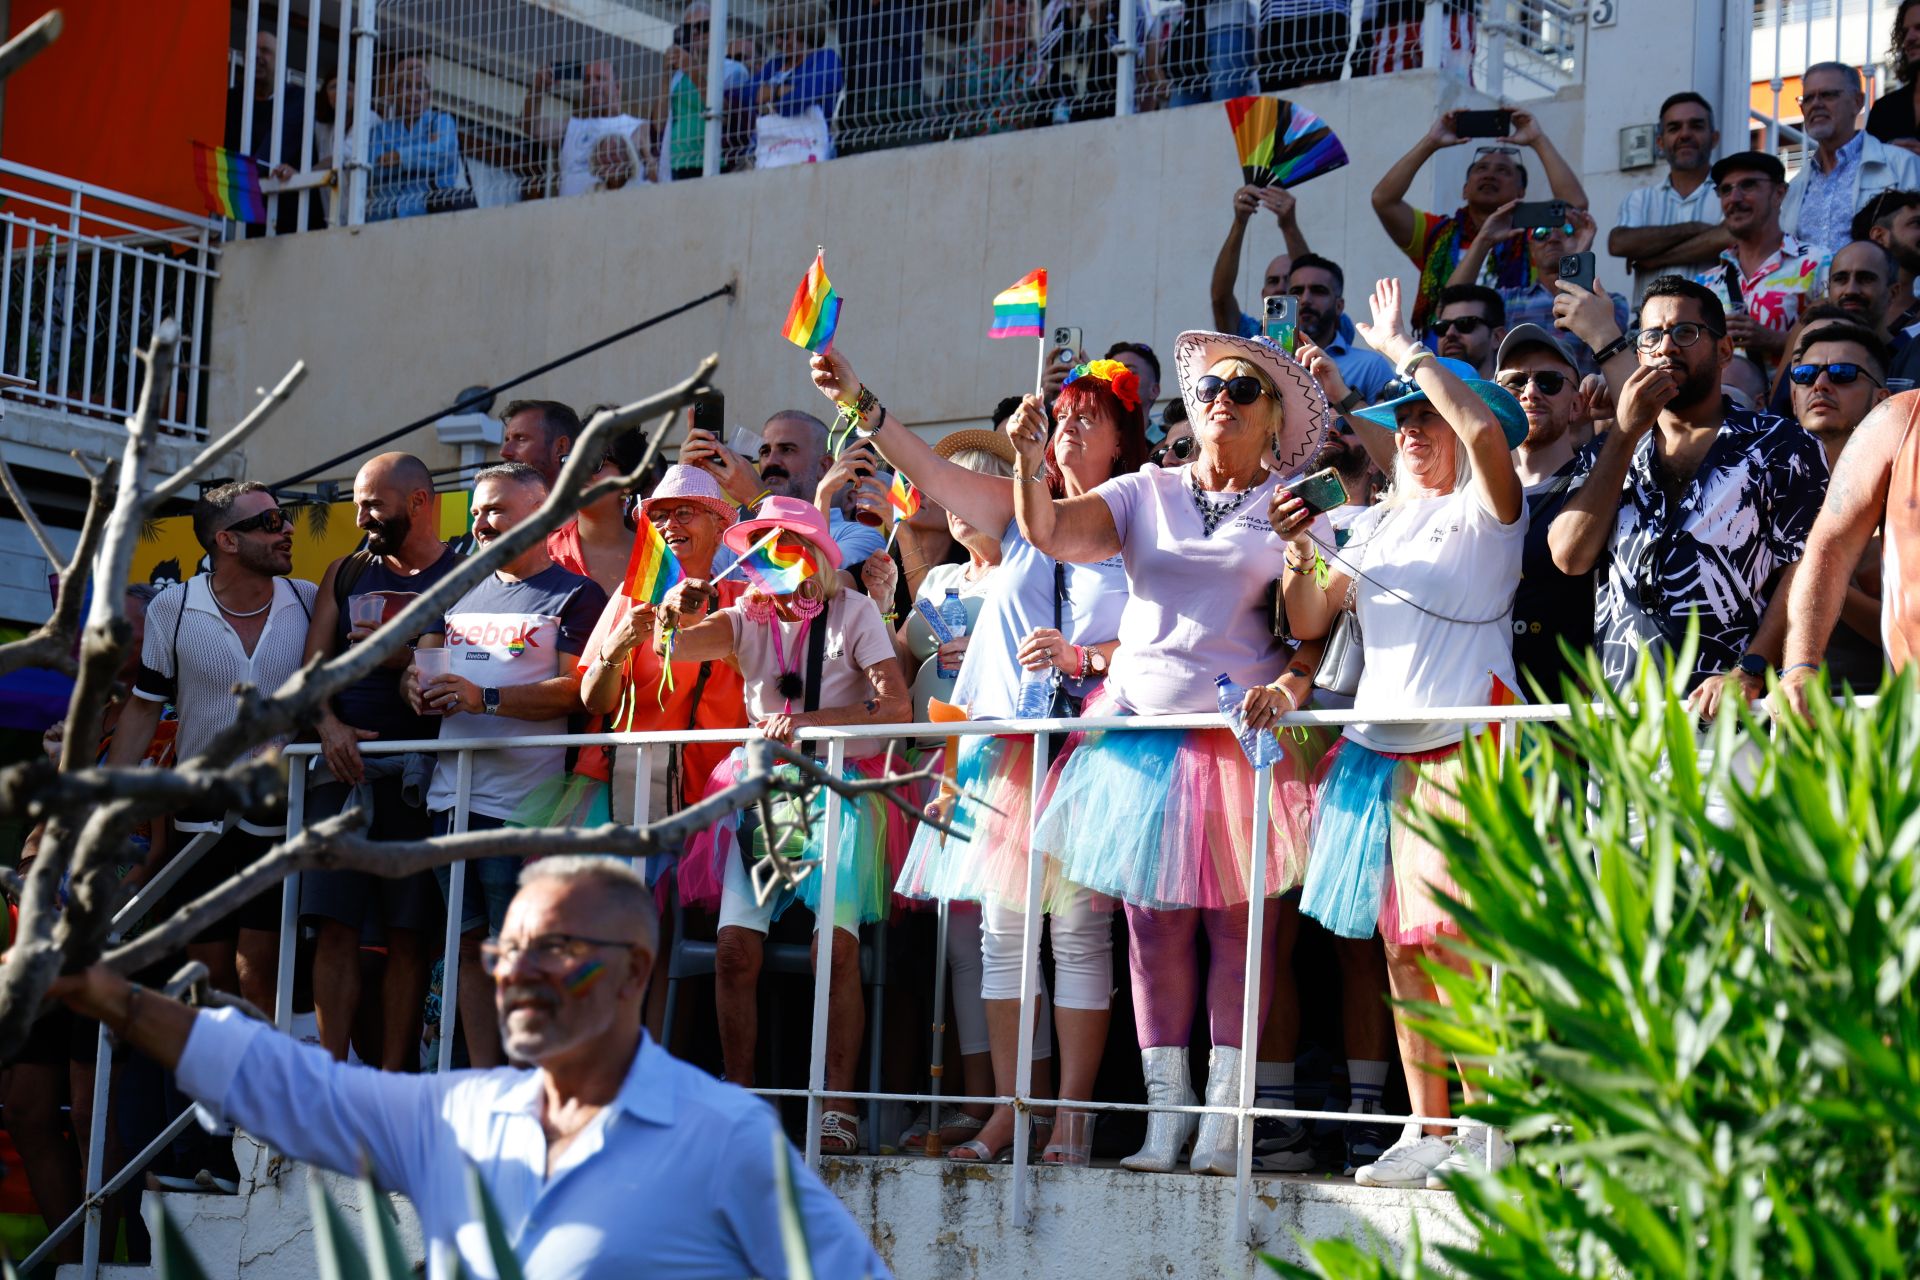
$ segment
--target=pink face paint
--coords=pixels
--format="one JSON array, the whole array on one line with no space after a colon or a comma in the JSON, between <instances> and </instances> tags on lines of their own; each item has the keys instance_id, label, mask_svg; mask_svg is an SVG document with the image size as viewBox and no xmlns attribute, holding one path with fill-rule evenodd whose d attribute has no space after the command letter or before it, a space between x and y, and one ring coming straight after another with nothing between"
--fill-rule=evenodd
<instances>
[{"instance_id":1,"label":"pink face paint","mask_svg":"<svg viewBox=\"0 0 1920 1280\"><path fill-rule=\"evenodd\" d=\"M604 961L596 959L583 962L564 981L564 985L569 994L576 996L582 995L598 982L604 975L606 968Z\"/></svg>"}]
</instances>

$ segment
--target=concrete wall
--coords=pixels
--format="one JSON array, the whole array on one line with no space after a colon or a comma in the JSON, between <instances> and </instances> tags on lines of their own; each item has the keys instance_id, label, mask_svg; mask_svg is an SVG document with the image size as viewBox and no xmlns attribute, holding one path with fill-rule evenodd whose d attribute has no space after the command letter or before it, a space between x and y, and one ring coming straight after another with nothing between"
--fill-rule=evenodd
<instances>
[{"instance_id":1,"label":"concrete wall","mask_svg":"<svg viewBox=\"0 0 1920 1280\"><path fill-rule=\"evenodd\" d=\"M643 394L683 375L700 355L719 348L730 420L755 427L776 407L821 405L800 353L776 334L795 285L819 243L845 305L838 343L892 409L919 426L974 422L1002 395L1032 387L1034 343L984 339L992 295L1038 265L1051 272L1050 323L1080 325L1090 345L1135 338L1166 352L1181 329L1210 326L1208 280L1240 178L1229 131L1217 105L855 157L820 165L239 244L227 250L214 310L214 421L227 421L298 356L313 369L305 387L251 446L251 474L273 480L444 404L461 388L509 376L735 278L741 290L730 318L716 303L516 391L584 404ZM1353 159L1349 167L1299 188L1303 227L1313 246L1344 264L1356 308L1378 273L1414 274L1381 232L1367 199L1373 183L1445 106L1486 104L1460 81L1413 73L1299 90L1298 100L1331 122ZM1411 193L1417 205L1455 208L1471 149L1460 147L1431 164ZM1283 243L1271 217L1256 218L1240 273L1243 304L1257 295L1258 272ZM1568 156L1584 155L1578 90L1537 108ZM442 465L455 460L423 430L409 445ZM1619 195L1605 186L1597 207L1610 211Z\"/></svg>"}]
</instances>

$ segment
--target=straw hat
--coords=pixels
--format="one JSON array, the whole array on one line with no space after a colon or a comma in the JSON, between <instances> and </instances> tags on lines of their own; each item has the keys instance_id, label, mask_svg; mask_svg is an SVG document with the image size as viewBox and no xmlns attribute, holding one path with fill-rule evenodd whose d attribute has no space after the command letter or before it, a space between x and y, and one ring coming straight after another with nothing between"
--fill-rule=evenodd
<instances>
[{"instance_id":1,"label":"straw hat","mask_svg":"<svg viewBox=\"0 0 1920 1280\"><path fill-rule=\"evenodd\" d=\"M1308 371L1276 345L1263 338L1247 338L1211 331L1182 332L1175 341L1174 354L1180 390L1191 422L1204 422L1206 406L1195 398L1196 383L1219 361L1239 358L1262 370L1279 390L1283 419L1274 450L1280 475L1298 471L1314 456L1328 432L1331 416L1323 391Z\"/></svg>"},{"instance_id":2,"label":"straw hat","mask_svg":"<svg viewBox=\"0 0 1920 1280\"><path fill-rule=\"evenodd\" d=\"M764 500L753 518L733 525L723 533L723 542L731 550L743 554L768 531L778 529L801 536L815 545L826 559L831 570L842 567L843 556L832 536L827 519L811 504L796 498L773 496Z\"/></svg>"},{"instance_id":3,"label":"straw hat","mask_svg":"<svg viewBox=\"0 0 1920 1280\"><path fill-rule=\"evenodd\" d=\"M728 499L715 477L702 467L675 463L667 469L661 481L640 505L643 520L649 505L655 502L677 500L695 503L712 511L721 519L723 528L733 525L737 519L738 512L732 501Z\"/></svg>"},{"instance_id":4,"label":"straw hat","mask_svg":"<svg viewBox=\"0 0 1920 1280\"><path fill-rule=\"evenodd\" d=\"M950 460L959 452L977 450L998 458L1011 467L1016 461L1016 452L1010 439L1002 432L975 428L956 430L943 437L933 447L938 456Z\"/></svg>"}]
</instances>

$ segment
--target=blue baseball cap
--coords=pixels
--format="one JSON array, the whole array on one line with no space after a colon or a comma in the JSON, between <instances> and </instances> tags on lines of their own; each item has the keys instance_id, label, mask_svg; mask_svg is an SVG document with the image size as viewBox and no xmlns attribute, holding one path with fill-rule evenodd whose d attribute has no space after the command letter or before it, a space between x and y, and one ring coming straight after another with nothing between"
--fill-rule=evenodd
<instances>
[{"instance_id":1,"label":"blue baseball cap","mask_svg":"<svg viewBox=\"0 0 1920 1280\"><path fill-rule=\"evenodd\" d=\"M1494 414L1500 423L1509 448L1518 447L1528 434L1528 420L1524 410L1514 396L1496 383L1480 378L1476 369L1465 361L1437 356L1433 359L1461 379ZM1398 430L1397 410L1404 405L1429 402L1429 397L1409 380L1397 379L1386 388L1386 393L1403 392L1395 398L1358 410L1353 414L1391 430Z\"/></svg>"}]
</instances>

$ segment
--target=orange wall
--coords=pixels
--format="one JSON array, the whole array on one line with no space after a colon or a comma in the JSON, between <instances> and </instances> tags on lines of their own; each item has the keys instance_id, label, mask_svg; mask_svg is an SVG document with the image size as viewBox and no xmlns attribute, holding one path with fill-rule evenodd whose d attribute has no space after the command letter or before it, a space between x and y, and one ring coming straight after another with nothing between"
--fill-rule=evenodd
<instances>
[{"instance_id":1,"label":"orange wall","mask_svg":"<svg viewBox=\"0 0 1920 1280\"><path fill-rule=\"evenodd\" d=\"M230 6L205 0L166 3L144 0L15 0L10 5L12 35L52 8L62 8L65 29L57 42L7 81L0 151L10 160L197 213L205 206L193 177L191 141L219 144L223 136Z\"/></svg>"}]
</instances>

